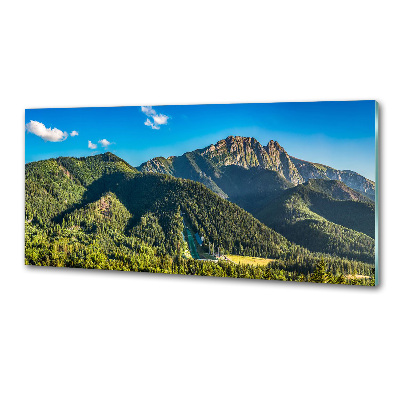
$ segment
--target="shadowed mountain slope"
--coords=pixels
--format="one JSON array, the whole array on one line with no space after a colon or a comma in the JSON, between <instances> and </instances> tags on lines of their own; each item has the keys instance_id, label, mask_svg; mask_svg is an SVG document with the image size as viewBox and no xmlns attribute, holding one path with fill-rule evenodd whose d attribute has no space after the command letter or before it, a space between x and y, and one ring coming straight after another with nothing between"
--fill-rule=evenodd
<instances>
[{"instance_id":1,"label":"shadowed mountain slope","mask_svg":"<svg viewBox=\"0 0 400 400\"><path fill-rule=\"evenodd\" d=\"M306 183L287 190L279 197L269 203L255 214L258 219L282 234L290 240L313 251L317 250L340 256L358 259L369 262L373 262L375 247L374 237L375 233L375 204L369 199L338 181L311 180Z\"/></svg>"}]
</instances>

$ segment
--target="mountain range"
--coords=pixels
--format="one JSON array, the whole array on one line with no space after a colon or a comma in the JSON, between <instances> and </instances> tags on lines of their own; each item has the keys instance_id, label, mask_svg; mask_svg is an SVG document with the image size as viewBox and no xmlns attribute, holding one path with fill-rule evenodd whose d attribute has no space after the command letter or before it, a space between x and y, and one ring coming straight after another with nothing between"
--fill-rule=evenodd
<instances>
[{"instance_id":1,"label":"mountain range","mask_svg":"<svg viewBox=\"0 0 400 400\"><path fill-rule=\"evenodd\" d=\"M279 143L272 140L264 147L256 139L248 137L230 136L203 149L195 150L179 156L153 158L137 167L138 171L160 173L201 182L220 196L237 204L252 214L261 221L283 235L290 240L313 251L318 251L373 262L374 253L375 217L375 183L359 174L350 170L341 171L325 165L300 160L289 155Z\"/></svg>"},{"instance_id":2,"label":"mountain range","mask_svg":"<svg viewBox=\"0 0 400 400\"><path fill-rule=\"evenodd\" d=\"M157 272L206 274L224 276L260 277L265 279L308 280L318 260L323 256L328 268L339 282L345 274L358 272L364 277L373 277L375 248L374 203L375 183L352 171L340 171L327 166L299 160L291 156L275 141L270 141L265 147L253 138L229 136L213 145L178 156L154 158L135 168L112 153L80 158L62 157L26 164L25 170L26 222L26 260L27 264L138 270ZM241 268L222 262L196 262L191 259L184 227L205 240L198 250L206 255L208 246L217 246L221 253L272 259L267 269Z\"/></svg>"},{"instance_id":3,"label":"mountain range","mask_svg":"<svg viewBox=\"0 0 400 400\"><path fill-rule=\"evenodd\" d=\"M285 184L299 185L311 179L339 180L349 187L363 194L372 200L375 200L375 183L355 172L347 170L338 170L325 165L304 161L289 155L278 142L272 140L265 146L261 145L255 138L236 136L230 136L204 148L185 153L181 156L161 157L154 158L140 165L137 169L142 172L152 172L168 174L177 177L189 179L201 182L212 190L226 198L237 195L224 181L233 179L239 168L250 172L245 174L247 178L253 177L260 171L270 171L275 172L281 177L285 179ZM267 180L274 179L272 174L261 174L256 180Z\"/></svg>"}]
</instances>

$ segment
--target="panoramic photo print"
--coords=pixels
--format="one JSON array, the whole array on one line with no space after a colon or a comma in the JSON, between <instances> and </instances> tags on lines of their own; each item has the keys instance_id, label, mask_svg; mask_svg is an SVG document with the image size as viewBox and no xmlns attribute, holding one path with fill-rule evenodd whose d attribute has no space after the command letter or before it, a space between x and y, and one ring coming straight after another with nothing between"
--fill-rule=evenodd
<instances>
[{"instance_id":1,"label":"panoramic photo print","mask_svg":"<svg viewBox=\"0 0 400 400\"><path fill-rule=\"evenodd\" d=\"M273 103L30 109L25 110L25 265L96 269L353 285L374 286L378 283L376 186L377 174L377 104L373 101Z\"/></svg>"}]
</instances>

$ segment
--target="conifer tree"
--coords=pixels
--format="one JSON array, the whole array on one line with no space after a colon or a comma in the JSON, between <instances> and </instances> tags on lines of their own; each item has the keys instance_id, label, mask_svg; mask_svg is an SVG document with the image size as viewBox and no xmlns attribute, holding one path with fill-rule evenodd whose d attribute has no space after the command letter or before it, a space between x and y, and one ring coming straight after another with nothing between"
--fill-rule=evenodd
<instances>
[{"instance_id":1,"label":"conifer tree","mask_svg":"<svg viewBox=\"0 0 400 400\"><path fill-rule=\"evenodd\" d=\"M329 277L327 273L326 272L326 264L323 258L321 258L316 267L314 273L311 274L311 280L312 282L321 283L328 283Z\"/></svg>"}]
</instances>

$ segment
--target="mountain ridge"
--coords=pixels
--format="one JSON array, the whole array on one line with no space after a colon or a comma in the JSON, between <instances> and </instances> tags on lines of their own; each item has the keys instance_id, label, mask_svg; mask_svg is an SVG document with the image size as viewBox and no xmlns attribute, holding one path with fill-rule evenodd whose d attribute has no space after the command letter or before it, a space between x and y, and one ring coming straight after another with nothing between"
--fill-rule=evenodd
<instances>
[{"instance_id":1,"label":"mountain ridge","mask_svg":"<svg viewBox=\"0 0 400 400\"><path fill-rule=\"evenodd\" d=\"M289 155L286 151L277 141L271 140L264 147L255 137L229 136L225 139L219 140L216 144L212 144L204 148L187 152L180 156L156 157L141 164L137 169L142 172L148 172L165 173L177 177L192 179L203 183L212 190L226 198L230 198L229 193L225 193L215 181L221 177L221 168L233 165L249 170L254 168L275 171L292 184L297 185L304 183L311 179L322 179L342 181L348 186L373 200L375 199L375 183L354 171L348 170L340 170L321 164L303 160Z\"/></svg>"}]
</instances>

